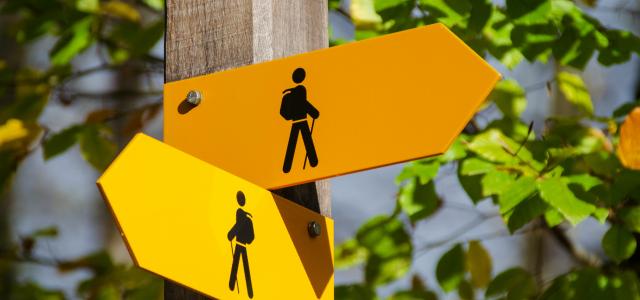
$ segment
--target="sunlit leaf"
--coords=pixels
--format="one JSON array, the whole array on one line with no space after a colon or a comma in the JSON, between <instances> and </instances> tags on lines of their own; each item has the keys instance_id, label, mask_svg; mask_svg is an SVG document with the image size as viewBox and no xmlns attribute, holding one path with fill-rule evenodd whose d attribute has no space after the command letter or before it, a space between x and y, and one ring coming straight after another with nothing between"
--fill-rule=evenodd
<instances>
[{"instance_id":1,"label":"sunlit leaf","mask_svg":"<svg viewBox=\"0 0 640 300\"><path fill-rule=\"evenodd\" d=\"M100 6L99 0L76 0L76 7L79 11L88 12L97 12Z\"/></svg>"},{"instance_id":2,"label":"sunlit leaf","mask_svg":"<svg viewBox=\"0 0 640 300\"><path fill-rule=\"evenodd\" d=\"M412 223L414 224L420 220L432 215L439 207L441 202L435 190L435 185L432 181L426 184L421 184L416 178L401 187L398 200L402 209L407 215Z\"/></svg>"},{"instance_id":3,"label":"sunlit leaf","mask_svg":"<svg viewBox=\"0 0 640 300\"><path fill-rule=\"evenodd\" d=\"M358 243L356 239L350 239L337 246L335 250L335 255L334 264L337 269L346 268L359 264L365 261L368 255L367 249L362 247Z\"/></svg>"},{"instance_id":4,"label":"sunlit leaf","mask_svg":"<svg viewBox=\"0 0 640 300\"><path fill-rule=\"evenodd\" d=\"M462 163L460 167L460 173L464 175L471 176L476 175L483 174L487 173L496 169L496 167L493 163L477 158L472 157L472 158L465 159Z\"/></svg>"},{"instance_id":5,"label":"sunlit leaf","mask_svg":"<svg viewBox=\"0 0 640 300\"><path fill-rule=\"evenodd\" d=\"M485 174L480 180L482 189L482 196L486 197L494 195L500 195L507 190L510 185L515 181L515 175L509 173L504 171L497 170L493 170Z\"/></svg>"},{"instance_id":6,"label":"sunlit leaf","mask_svg":"<svg viewBox=\"0 0 640 300\"><path fill-rule=\"evenodd\" d=\"M165 0L143 0L145 4L154 9L158 11L162 11L164 8L165 4Z\"/></svg>"},{"instance_id":7,"label":"sunlit leaf","mask_svg":"<svg viewBox=\"0 0 640 300\"><path fill-rule=\"evenodd\" d=\"M622 164L626 167L631 169L640 170L640 106L631 111L620 128L620 140L617 149L617 154Z\"/></svg>"},{"instance_id":8,"label":"sunlit leaf","mask_svg":"<svg viewBox=\"0 0 640 300\"><path fill-rule=\"evenodd\" d=\"M619 263L620 262L630 257L635 252L637 244L635 239L631 232L622 226L615 224L607 231L602 240L602 246L608 257Z\"/></svg>"},{"instance_id":9,"label":"sunlit leaf","mask_svg":"<svg viewBox=\"0 0 640 300\"><path fill-rule=\"evenodd\" d=\"M592 115L593 113L593 106L591 97L582 78L578 75L567 72L560 72L557 76L558 87L563 94L567 101L571 103L583 112Z\"/></svg>"},{"instance_id":10,"label":"sunlit leaf","mask_svg":"<svg viewBox=\"0 0 640 300\"><path fill-rule=\"evenodd\" d=\"M67 64L80 53L91 45L94 38L92 34L92 26L94 21L93 17L85 17L71 26L71 27L67 29L53 47L50 54L51 63L55 66L61 66Z\"/></svg>"},{"instance_id":11,"label":"sunlit leaf","mask_svg":"<svg viewBox=\"0 0 640 300\"><path fill-rule=\"evenodd\" d=\"M436 270L436 277L441 287L445 292L449 292L455 290L464 278L465 268L465 254L461 245L457 244L443 255L438 262Z\"/></svg>"},{"instance_id":12,"label":"sunlit leaf","mask_svg":"<svg viewBox=\"0 0 640 300\"><path fill-rule=\"evenodd\" d=\"M21 120L15 119L10 119L4 124L0 124L0 148L5 144L21 139L27 136L29 132Z\"/></svg>"},{"instance_id":13,"label":"sunlit leaf","mask_svg":"<svg viewBox=\"0 0 640 300\"><path fill-rule=\"evenodd\" d=\"M408 271L411 264L412 254L412 245L410 237L406 231L402 222L396 218L391 218L387 216L379 216L369 220L359 229L356 235L356 239L361 246L365 248L369 252L369 256L365 266L365 279L368 284L377 285L388 283L405 275Z\"/></svg>"},{"instance_id":14,"label":"sunlit leaf","mask_svg":"<svg viewBox=\"0 0 640 300\"><path fill-rule=\"evenodd\" d=\"M428 158L420 160L414 161L407 164L396 178L395 180L396 184L400 184L406 180L411 179L415 177L419 179L421 184L425 184L432 180L437 176L440 165L439 161Z\"/></svg>"},{"instance_id":15,"label":"sunlit leaf","mask_svg":"<svg viewBox=\"0 0 640 300\"><path fill-rule=\"evenodd\" d=\"M510 211L526 199L530 198L537 190L536 186L536 182L535 178L528 176L522 176L516 180L506 186L502 193L498 194L498 199L500 206L500 212L504 214Z\"/></svg>"},{"instance_id":16,"label":"sunlit leaf","mask_svg":"<svg viewBox=\"0 0 640 300\"><path fill-rule=\"evenodd\" d=\"M376 12L374 5L374 0L352 0L351 3L350 9L352 21L357 29L376 29L379 24L380 26L382 19Z\"/></svg>"},{"instance_id":17,"label":"sunlit leaf","mask_svg":"<svg viewBox=\"0 0 640 300\"><path fill-rule=\"evenodd\" d=\"M102 13L106 14L110 16L124 19L133 22L138 22L141 17L139 13L136 8L125 2L117 0L112 0L102 4L100 9Z\"/></svg>"},{"instance_id":18,"label":"sunlit leaf","mask_svg":"<svg viewBox=\"0 0 640 300\"><path fill-rule=\"evenodd\" d=\"M555 208L559 211L574 225L579 223L595 211L596 207L592 204L583 201L577 198L569 188L566 182L561 178L554 177L550 178L545 178L539 181L538 182L538 188L540 192L541 198L551 206Z\"/></svg>"}]
</instances>

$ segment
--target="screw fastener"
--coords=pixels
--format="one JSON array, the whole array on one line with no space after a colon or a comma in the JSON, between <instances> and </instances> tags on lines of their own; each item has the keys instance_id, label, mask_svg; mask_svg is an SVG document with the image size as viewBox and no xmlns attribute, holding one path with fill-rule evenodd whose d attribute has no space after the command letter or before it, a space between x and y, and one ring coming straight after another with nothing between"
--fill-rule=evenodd
<instances>
[{"instance_id":1,"label":"screw fastener","mask_svg":"<svg viewBox=\"0 0 640 300\"><path fill-rule=\"evenodd\" d=\"M192 90L188 92L186 101L191 104L196 106L200 104L202 100L202 93L196 90Z\"/></svg>"},{"instance_id":2,"label":"screw fastener","mask_svg":"<svg viewBox=\"0 0 640 300\"><path fill-rule=\"evenodd\" d=\"M320 235L322 231L321 225L314 221L313 221L308 224L308 232L310 236L310 237L314 238L320 236Z\"/></svg>"}]
</instances>

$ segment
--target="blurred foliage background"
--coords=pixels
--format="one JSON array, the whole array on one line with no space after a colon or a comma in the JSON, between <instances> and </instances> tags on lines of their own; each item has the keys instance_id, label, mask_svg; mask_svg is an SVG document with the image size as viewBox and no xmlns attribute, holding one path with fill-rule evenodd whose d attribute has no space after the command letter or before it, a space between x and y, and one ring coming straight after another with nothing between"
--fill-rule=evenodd
<instances>
[{"instance_id":1,"label":"blurred foliage background","mask_svg":"<svg viewBox=\"0 0 640 300\"><path fill-rule=\"evenodd\" d=\"M590 60L605 66L625 63L640 52L640 38L627 31L606 27L584 10L598 5L597 1L547 0L357 0L347 1L329 0L329 10L348 19L355 26L355 41L436 22L444 23L481 56L494 59L508 69L532 62L553 66L554 76L540 84L559 100L558 107L541 125L523 121L522 114L529 103L526 90L514 78L503 78L480 110L498 109L500 117L484 123L474 118L445 155L407 163L396 179L398 190L395 210L364 223L354 237L335 247L336 268L363 267L363 282L336 286L337 299L378 299L378 289L411 276L411 287L394 292L388 299L436 299L440 296L463 299L640 299L640 251L636 245L640 234L640 102L632 98L609 115L597 115L582 72ZM99 172L104 169L128 139L161 113L161 87L150 83L163 73L163 59L152 50L162 40L164 28L164 0L0 0L0 192L6 195L14 174L26 158L36 153L48 161L77 145L84 160ZM57 237L58 228L44 228L12 238L7 197L0 197L0 295L2 299L161 299L163 281L112 257L107 249L73 259L54 259L34 253L35 246ZM450 245L446 241L424 245L412 232L416 225L432 217L447 200L436 191L436 181L444 169L457 175L461 187L476 206L491 201L512 236L542 231L555 239L579 266L551 280L542 280L540 271L515 266L499 273L493 270L494 259L484 247L482 237ZM17 276L16 268L27 263L53 268L61 274L82 269L88 273L71 295ZM44 109L53 102L64 107L83 105L79 100L91 99L100 103L74 124L53 131L40 121ZM605 258L583 251L565 232L590 217L610 227L600 242ZM449 246L434 271L438 286L429 286L411 267L416 258L435 247ZM43 38L54 39L43 68L25 63L24 48ZM101 71L116 74L112 90L90 90L76 83ZM73 64L89 51L95 51L98 64ZM480 214L462 227L462 232L493 216ZM352 41L332 37L330 44L334 46ZM542 264L544 253L535 258Z\"/></svg>"}]
</instances>

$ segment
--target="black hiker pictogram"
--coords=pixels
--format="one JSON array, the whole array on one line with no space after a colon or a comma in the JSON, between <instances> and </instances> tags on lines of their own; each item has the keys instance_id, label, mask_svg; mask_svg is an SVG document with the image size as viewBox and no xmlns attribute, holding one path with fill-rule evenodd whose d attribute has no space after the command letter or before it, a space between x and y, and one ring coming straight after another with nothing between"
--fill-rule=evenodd
<instances>
[{"instance_id":1,"label":"black hiker pictogram","mask_svg":"<svg viewBox=\"0 0 640 300\"><path fill-rule=\"evenodd\" d=\"M244 269L247 291L249 298L253 298L253 292L251 280L249 263L247 251L247 247L254 239L254 232L252 219L252 215L241 208L238 208L236 212L236 222L228 233L228 239L231 243L231 245L233 260L229 282L229 288L232 292L237 284L237 273L241 257ZM241 207L245 205L245 196L242 191L238 191L236 195L237 201L240 206ZM235 252L233 247L234 237L235 239Z\"/></svg>"},{"instance_id":2,"label":"black hiker pictogram","mask_svg":"<svg viewBox=\"0 0 640 300\"><path fill-rule=\"evenodd\" d=\"M310 164L314 168L318 163L318 159L312 138L312 134L315 121L319 116L319 111L308 101L306 88L300 84L305 78L306 74L304 68L297 68L292 75L292 79L298 86L284 90L281 104L280 113L284 119L293 121L285 156L283 168L283 172L288 173L291 169L299 133L301 133L306 152L305 162L303 166L303 170L306 166L307 157ZM311 116L313 119L311 129L307 121L307 115Z\"/></svg>"}]
</instances>

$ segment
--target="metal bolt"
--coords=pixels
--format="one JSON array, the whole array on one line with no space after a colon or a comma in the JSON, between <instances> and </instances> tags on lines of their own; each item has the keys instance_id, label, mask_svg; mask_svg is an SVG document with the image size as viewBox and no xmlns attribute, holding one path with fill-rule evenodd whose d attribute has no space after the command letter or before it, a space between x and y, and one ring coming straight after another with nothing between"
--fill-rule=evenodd
<instances>
[{"instance_id":1,"label":"metal bolt","mask_svg":"<svg viewBox=\"0 0 640 300\"><path fill-rule=\"evenodd\" d=\"M188 92L186 101L191 104L196 106L200 104L202 100L202 93L196 90L192 90Z\"/></svg>"},{"instance_id":2,"label":"metal bolt","mask_svg":"<svg viewBox=\"0 0 640 300\"><path fill-rule=\"evenodd\" d=\"M308 232L310 236L310 237L314 238L320 236L321 232L322 232L321 225L314 221L313 221L308 224Z\"/></svg>"}]
</instances>

